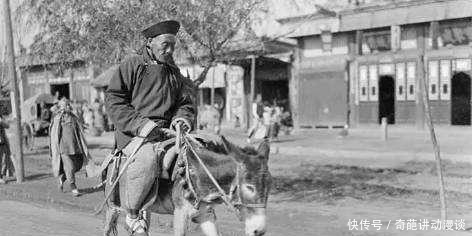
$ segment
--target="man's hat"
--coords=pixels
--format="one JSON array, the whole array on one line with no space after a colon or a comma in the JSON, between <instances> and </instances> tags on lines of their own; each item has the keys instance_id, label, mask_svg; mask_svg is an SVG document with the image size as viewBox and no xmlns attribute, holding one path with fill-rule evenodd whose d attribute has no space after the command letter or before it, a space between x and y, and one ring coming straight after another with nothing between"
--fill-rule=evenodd
<instances>
[{"instance_id":1,"label":"man's hat","mask_svg":"<svg viewBox=\"0 0 472 236\"><path fill-rule=\"evenodd\" d=\"M165 34L169 34L176 35L180 27L180 26L179 22L172 20L167 20L169 21L165 21L154 24L146 28L142 31L143 36L147 38L153 38L159 35Z\"/></svg>"}]
</instances>

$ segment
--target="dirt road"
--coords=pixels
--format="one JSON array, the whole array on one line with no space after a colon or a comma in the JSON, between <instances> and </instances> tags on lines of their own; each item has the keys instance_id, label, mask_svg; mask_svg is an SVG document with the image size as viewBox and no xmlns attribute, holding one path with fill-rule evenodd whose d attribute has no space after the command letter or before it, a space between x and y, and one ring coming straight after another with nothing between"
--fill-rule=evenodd
<instances>
[{"instance_id":1,"label":"dirt road","mask_svg":"<svg viewBox=\"0 0 472 236\"><path fill-rule=\"evenodd\" d=\"M44 208L29 204L12 201L0 201L0 236L9 236L13 235L18 236L66 236L101 235L101 219L89 215L73 212L60 211L52 208Z\"/></svg>"}]
</instances>

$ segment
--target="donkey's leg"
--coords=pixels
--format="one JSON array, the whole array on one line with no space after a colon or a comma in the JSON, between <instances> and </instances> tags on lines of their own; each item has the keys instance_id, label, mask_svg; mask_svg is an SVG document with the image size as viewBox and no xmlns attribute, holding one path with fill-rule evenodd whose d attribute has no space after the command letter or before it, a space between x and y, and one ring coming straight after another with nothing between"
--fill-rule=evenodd
<instances>
[{"instance_id":1,"label":"donkey's leg","mask_svg":"<svg viewBox=\"0 0 472 236\"><path fill-rule=\"evenodd\" d=\"M220 234L218 232L217 227L214 221L209 221L211 220L207 221L206 221L200 224L200 227L203 233L207 236L219 236Z\"/></svg>"},{"instance_id":2,"label":"donkey's leg","mask_svg":"<svg viewBox=\"0 0 472 236\"><path fill-rule=\"evenodd\" d=\"M177 236L185 236L186 234L189 218L192 213L193 213L194 209L192 205L186 200L183 199L175 206L174 211L173 225L174 231L174 235Z\"/></svg>"},{"instance_id":3,"label":"donkey's leg","mask_svg":"<svg viewBox=\"0 0 472 236\"><path fill-rule=\"evenodd\" d=\"M200 227L203 233L207 236L218 236L220 235L217 228L216 223L216 218L213 206L208 204L201 204L199 209L198 212L197 217L193 218L195 219L193 220L200 223Z\"/></svg>"},{"instance_id":4,"label":"donkey's leg","mask_svg":"<svg viewBox=\"0 0 472 236\"><path fill-rule=\"evenodd\" d=\"M106 211L106 218L105 218L103 234L105 236L116 236L118 235L117 226L117 222L119 215L120 211L115 208L111 207L112 206L107 206Z\"/></svg>"}]
</instances>

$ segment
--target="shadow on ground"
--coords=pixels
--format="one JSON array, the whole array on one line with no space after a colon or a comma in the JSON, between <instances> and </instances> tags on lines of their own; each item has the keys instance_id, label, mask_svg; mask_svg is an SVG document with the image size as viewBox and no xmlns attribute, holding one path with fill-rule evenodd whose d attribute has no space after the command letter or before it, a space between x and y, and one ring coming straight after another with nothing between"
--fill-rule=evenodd
<instances>
[{"instance_id":1,"label":"shadow on ground","mask_svg":"<svg viewBox=\"0 0 472 236\"><path fill-rule=\"evenodd\" d=\"M35 174L27 176L25 178L26 181L30 181L37 180L46 179L52 177L53 175L49 173L37 173L39 174Z\"/></svg>"},{"instance_id":2,"label":"shadow on ground","mask_svg":"<svg viewBox=\"0 0 472 236\"><path fill-rule=\"evenodd\" d=\"M292 201L331 201L349 197L362 200L376 199L382 197L388 197L430 199L437 198L439 192L430 189L406 188L394 186L400 176L416 175L425 173L435 178L436 168L434 162L412 162L398 168L370 168L354 166L336 165L320 165L306 164L300 165L297 171L293 171L294 175L283 175L275 176L273 182L272 193L281 195L283 200ZM469 164L455 164L444 162L443 165L447 176L456 176L470 178L472 175L469 170L472 168ZM463 193L453 192L447 194L464 199L471 199L472 195Z\"/></svg>"}]
</instances>

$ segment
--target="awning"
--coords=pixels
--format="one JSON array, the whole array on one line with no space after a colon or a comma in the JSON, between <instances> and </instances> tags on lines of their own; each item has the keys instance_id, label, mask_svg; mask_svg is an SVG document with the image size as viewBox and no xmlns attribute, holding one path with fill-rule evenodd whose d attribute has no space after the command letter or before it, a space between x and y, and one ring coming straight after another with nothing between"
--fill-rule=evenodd
<instances>
[{"instance_id":1,"label":"awning","mask_svg":"<svg viewBox=\"0 0 472 236\"><path fill-rule=\"evenodd\" d=\"M437 21L454 18L459 18L470 17L470 9L472 9L472 1L468 0L460 0L456 1L439 1L421 4L411 2L399 3L393 7L395 5L380 6L341 12L340 15L340 27L339 31L348 31L384 27L388 27L392 25L402 25L426 22Z\"/></svg>"},{"instance_id":2,"label":"awning","mask_svg":"<svg viewBox=\"0 0 472 236\"><path fill-rule=\"evenodd\" d=\"M51 104L54 103L54 98L52 95L45 93L41 93L33 96L27 99L21 103L21 110L22 120L28 122L37 118L36 115L37 104L39 104L43 102L47 104Z\"/></svg>"},{"instance_id":3,"label":"awning","mask_svg":"<svg viewBox=\"0 0 472 236\"><path fill-rule=\"evenodd\" d=\"M204 82L200 84L199 88L221 88L226 86L225 81L225 79L226 65L222 64L217 64L217 65L209 69ZM190 66L179 66L182 75L190 77L191 80L195 80L200 74L203 70L203 67L197 65L194 65Z\"/></svg>"}]
</instances>

